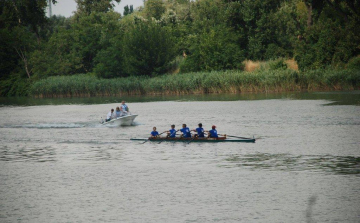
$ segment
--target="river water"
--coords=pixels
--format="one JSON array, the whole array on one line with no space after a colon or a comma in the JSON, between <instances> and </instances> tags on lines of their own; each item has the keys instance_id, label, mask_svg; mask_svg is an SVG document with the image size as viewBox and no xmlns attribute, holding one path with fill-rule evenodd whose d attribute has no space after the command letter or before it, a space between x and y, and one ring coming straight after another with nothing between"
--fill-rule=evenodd
<instances>
[{"instance_id":1,"label":"river water","mask_svg":"<svg viewBox=\"0 0 360 223\"><path fill-rule=\"evenodd\" d=\"M360 91L347 92L296 93L265 95L261 94L239 95L226 95L73 99L0 99L0 180L0 222L308 222L360 222ZM257 138L256 143L162 143L130 141L130 138L147 138L155 125L159 132L170 129L170 123L180 127L183 122L193 129L200 121L207 130L212 125L217 125L218 132L231 135ZM104 117L110 108L115 108L123 98L128 101L131 112L139 115L131 127L106 127L99 124L100 116Z\"/></svg>"}]
</instances>

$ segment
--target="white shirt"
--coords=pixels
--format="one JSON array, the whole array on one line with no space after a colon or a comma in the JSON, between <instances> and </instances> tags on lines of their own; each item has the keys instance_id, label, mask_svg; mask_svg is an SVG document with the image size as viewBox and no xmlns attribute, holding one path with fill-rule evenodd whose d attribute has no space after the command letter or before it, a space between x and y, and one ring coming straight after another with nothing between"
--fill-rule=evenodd
<instances>
[{"instance_id":1,"label":"white shirt","mask_svg":"<svg viewBox=\"0 0 360 223\"><path fill-rule=\"evenodd\" d=\"M107 115L107 119L110 119L114 117L114 113L115 112L111 113L111 110Z\"/></svg>"}]
</instances>

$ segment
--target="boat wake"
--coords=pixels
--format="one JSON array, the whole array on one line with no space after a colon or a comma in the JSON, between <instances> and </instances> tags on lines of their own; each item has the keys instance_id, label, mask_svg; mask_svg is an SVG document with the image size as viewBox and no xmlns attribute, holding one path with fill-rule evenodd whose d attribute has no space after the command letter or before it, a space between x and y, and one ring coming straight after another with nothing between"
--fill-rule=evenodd
<instances>
[{"instance_id":1,"label":"boat wake","mask_svg":"<svg viewBox=\"0 0 360 223\"><path fill-rule=\"evenodd\" d=\"M119 127L117 126L105 126L98 122L81 122L77 123L34 123L14 124L7 124L0 126L0 128L20 128L39 129L64 129L83 128L95 128L114 127ZM130 126L135 126L142 125L141 123L137 122L133 122ZM122 126L125 127L127 126Z\"/></svg>"},{"instance_id":2,"label":"boat wake","mask_svg":"<svg viewBox=\"0 0 360 223\"><path fill-rule=\"evenodd\" d=\"M86 126L86 124L80 123L38 123L34 124L32 123L28 123L30 124L14 125L8 125L0 126L0 128L27 128L44 129L63 128L82 128Z\"/></svg>"}]
</instances>

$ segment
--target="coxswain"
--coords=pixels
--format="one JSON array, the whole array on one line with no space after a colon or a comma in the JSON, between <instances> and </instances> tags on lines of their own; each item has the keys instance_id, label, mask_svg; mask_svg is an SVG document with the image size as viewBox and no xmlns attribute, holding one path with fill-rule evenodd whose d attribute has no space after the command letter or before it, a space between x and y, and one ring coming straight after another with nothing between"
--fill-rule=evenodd
<instances>
[{"instance_id":1,"label":"coxswain","mask_svg":"<svg viewBox=\"0 0 360 223\"><path fill-rule=\"evenodd\" d=\"M187 138L191 138L191 134L190 129L185 125L187 124L183 124L182 127L183 128L179 130L182 132L182 137Z\"/></svg>"},{"instance_id":2,"label":"coxswain","mask_svg":"<svg viewBox=\"0 0 360 223\"><path fill-rule=\"evenodd\" d=\"M159 136L159 134L156 130L156 127L153 127L153 131L151 133L151 138L155 138Z\"/></svg>"},{"instance_id":3,"label":"coxswain","mask_svg":"<svg viewBox=\"0 0 360 223\"><path fill-rule=\"evenodd\" d=\"M217 126L213 125L211 130L208 131L209 133L208 137L211 138L218 138L217 129L216 131L216 127Z\"/></svg>"},{"instance_id":4,"label":"coxswain","mask_svg":"<svg viewBox=\"0 0 360 223\"><path fill-rule=\"evenodd\" d=\"M177 131L175 129L175 125L173 124L172 123L171 128L167 133L167 137L174 138L176 137L176 133Z\"/></svg>"},{"instance_id":5,"label":"coxswain","mask_svg":"<svg viewBox=\"0 0 360 223\"><path fill-rule=\"evenodd\" d=\"M205 137L204 133L205 133L204 129L202 127L202 123L199 123L198 126L199 127L194 130L191 130L198 133L194 136L197 137L201 138Z\"/></svg>"}]
</instances>

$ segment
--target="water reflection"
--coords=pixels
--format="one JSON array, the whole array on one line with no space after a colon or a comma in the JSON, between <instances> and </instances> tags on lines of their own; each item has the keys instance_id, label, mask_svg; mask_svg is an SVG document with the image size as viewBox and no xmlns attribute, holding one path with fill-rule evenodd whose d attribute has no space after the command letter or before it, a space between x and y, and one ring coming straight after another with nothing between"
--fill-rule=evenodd
<instances>
[{"instance_id":1,"label":"water reflection","mask_svg":"<svg viewBox=\"0 0 360 223\"><path fill-rule=\"evenodd\" d=\"M317 200L317 196L314 195L312 196L308 199L308 206L306 212L306 221L307 223L311 223L315 222L313 218L313 210Z\"/></svg>"},{"instance_id":2,"label":"water reflection","mask_svg":"<svg viewBox=\"0 0 360 223\"><path fill-rule=\"evenodd\" d=\"M105 97L75 98L44 98L18 97L0 97L0 106L23 106L46 105L82 104L98 104L119 103L123 100L127 100L129 102L143 102L166 101L227 101L250 100L288 99L301 100L326 100L333 101L330 105L360 105L360 91L343 91L341 92L292 92L270 93L249 93L227 94L202 94L180 95L145 95Z\"/></svg>"},{"instance_id":3,"label":"water reflection","mask_svg":"<svg viewBox=\"0 0 360 223\"><path fill-rule=\"evenodd\" d=\"M73 162L82 161L99 161L122 160L122 152L123 151L112 145L104 146L96 146L83 144L67 145L62 145L56 149L50 146L39 147L38 143L31 146L4 146L0 147L0 161L17 162L59 162L69 161Z\"/></svg>"},{"instance_id":4,"label":"water reflection","mask_svg":"<svg viewBox=\"0 0 360 223\"><path fill-rule=\"evenodd\" d=\"M338 174L360 174L360 157L344 156L293 156L289 154L276 154L256 153L258 154L238 155L232 155L225 159L225 160L231 164L224 166L229 167L241 167L248 168L253 170L260 169L274 171L313 171L315 172L320 171Z\"/></svg>"},{"instance_id":5,"label":"water reflection","mask_svg":"<svg viewBox=\"0 0 360 223\"><path fill-rule=\"evenodd\" d=\"M48 146L35 148L35 147L18 146L14 148L14 147L3 146L2 149L0 146L0 161L11 161L13 162L18 161L28 161L43 162L47 162L56 161L56 153L54 149Z\"/></svg>"}]
</instances>

